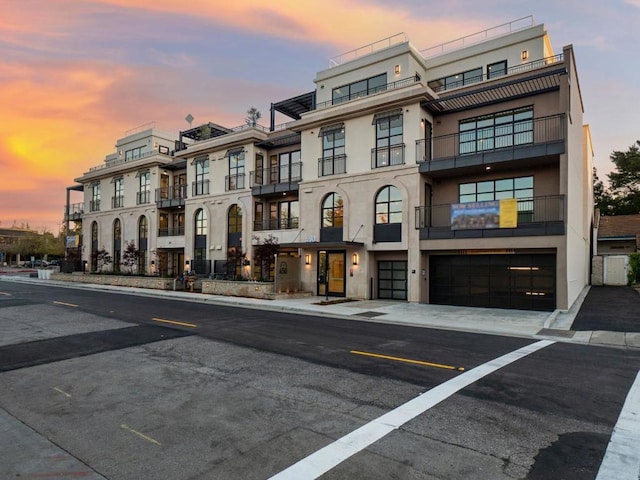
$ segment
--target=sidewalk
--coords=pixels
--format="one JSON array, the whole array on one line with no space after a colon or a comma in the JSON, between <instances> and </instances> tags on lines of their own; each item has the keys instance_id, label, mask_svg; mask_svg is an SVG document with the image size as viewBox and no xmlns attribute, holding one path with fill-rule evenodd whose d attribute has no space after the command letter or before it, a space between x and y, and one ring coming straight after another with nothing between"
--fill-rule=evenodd
<instances>
[{"instance_id":1,"label":"sidewalk","mask_svg":"<svg viewBox=\"0 0 640 480\"><path fill-rule=\"evenodd\" d=\"M552 340L566 342L640 348L640 333L615 331L574 331L571 327L589 291L587 286L570 311L539 312L533 311L480 308L409 303L398 301L376 300L362 300L338 303L322 304L324 297L313 296L298 298L270 300L204 294L179 291L171 291L64 282L32 278L24 275L0 275L0 281L25 282L69 288L119 292L125 294L152 297L170 298L215 305L224 305L255 309L301 313L360 321L364 321L477 333Z\"/></svg>"}]
</instances>

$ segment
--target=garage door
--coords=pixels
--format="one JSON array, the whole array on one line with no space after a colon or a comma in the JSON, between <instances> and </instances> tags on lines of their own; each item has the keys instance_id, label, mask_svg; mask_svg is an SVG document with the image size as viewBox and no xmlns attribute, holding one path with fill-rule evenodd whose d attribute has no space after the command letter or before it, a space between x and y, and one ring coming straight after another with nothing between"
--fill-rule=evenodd
<instances>
[{"instance_id":1,"label":"garage door","mask_svg":"<svg viewBox=\"0 0 640 480\"><path fill-rule=\"evenodd\" d=\"M429 281L430 303L438 304L551 311L555 308L555 269L555 254L516 254L508 255L430 256L430 276Z\"/></svg>"},{"instance_id":2,"label":"garage door","mask_svg":"<svg viewBox=\"0 0 640 480\"><path fill-rule=\"evenodd\" d=\"M382 299L407 300L407 261L378 261L378 298Z\"/></svg>"}]
</instances>

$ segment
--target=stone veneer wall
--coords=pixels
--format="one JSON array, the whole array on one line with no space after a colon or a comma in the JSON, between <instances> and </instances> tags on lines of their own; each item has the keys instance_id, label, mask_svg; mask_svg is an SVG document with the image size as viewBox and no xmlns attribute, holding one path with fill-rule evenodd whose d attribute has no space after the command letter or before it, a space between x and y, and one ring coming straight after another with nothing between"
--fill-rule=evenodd
<instances>
[{"instance_id":1,"label":"stone veneer wall","mask_svg":"<svg viewBox=\"0 0 640 480\"><path fill-rule=\"evenodd\" d=\"M51 276L51 280L55 280L84 283L118 286L146 288L168 290L172 290L174 285L174 280L169 278L117 275L71 274L54 272ZM177 290L183 290L182 283L177 282Z\"/></svg>"},{"instance_id":2,"label":"stone veneer wall","mask_svg":"<svg viewBox=\"0 0 640 480\"><path fill-rule=\"evenodd\" d=\"M202 280L202 293L227 296L235 296L266 299L275 299L274 287L274 283L259 282L255 282L219 280Z\"/></svg>"}]
</instances>

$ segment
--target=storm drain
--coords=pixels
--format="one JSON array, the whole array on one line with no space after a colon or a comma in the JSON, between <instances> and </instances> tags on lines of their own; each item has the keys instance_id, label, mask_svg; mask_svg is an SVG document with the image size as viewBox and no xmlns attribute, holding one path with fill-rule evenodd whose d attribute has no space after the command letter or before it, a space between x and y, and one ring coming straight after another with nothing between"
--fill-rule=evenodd
<instances>
[{"instance_id":1,"label":"storm drain","mask_svg":"<svg viewBox=\"0 0 640 480\"><path fill-rule=\"evenodd\" d=\"M357 313L352 315L357 316L361 316L369 318L377 317L378 316L385 315L385 313L379 312L369 311L365 311L367 312Z\"/></svg>"},{"instance_id":2,"label":"storm drain","mask_svg":"<svg viewBox=\"0 0 640 480\"><path fill-rule=\"evenodd\" d=\"M566 338L571 338L575 335L575 331L569 330L563 330L543 328L536 335L548 336L552 336Z\"/></svg>"}]
</instances>

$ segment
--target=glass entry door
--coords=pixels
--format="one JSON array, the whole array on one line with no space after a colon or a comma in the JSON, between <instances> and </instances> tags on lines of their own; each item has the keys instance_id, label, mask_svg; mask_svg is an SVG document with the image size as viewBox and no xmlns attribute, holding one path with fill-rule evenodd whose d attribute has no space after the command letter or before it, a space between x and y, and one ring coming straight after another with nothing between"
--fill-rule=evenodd
<instances>
[{"instance_id":1,"label":"glass entry door","mask_svg":"<svg viewBox=\"0 0 640 480\"><path fill-rule=\"evenodd\" d=\"M320 251L318 257L318 280L317 287L318 295L335 296L345 297L345 270L346 252L342 251L334 252Z\"/></svg>"}]
</instances>

